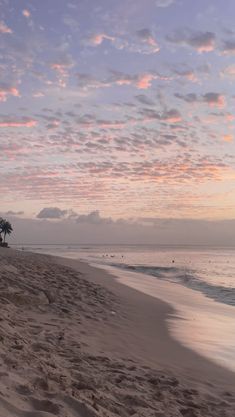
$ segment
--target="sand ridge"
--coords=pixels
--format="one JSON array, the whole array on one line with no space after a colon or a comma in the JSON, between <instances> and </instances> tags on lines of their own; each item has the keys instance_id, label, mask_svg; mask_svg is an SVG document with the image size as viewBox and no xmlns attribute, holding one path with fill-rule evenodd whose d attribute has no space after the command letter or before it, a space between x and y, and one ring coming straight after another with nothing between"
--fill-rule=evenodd
<instances>
[{"instance_id":1,"label":"sand ridge","mask_svg":"<svg viewBox=\"0 0 235 417\"><path fill-rule=\"evenodd\" d=\"M109 289L87 279L86 275L65 265L59 265L52 257L3 249L0 252L0 388L0 417L44 417L48 416L78 417L113 416L156 417L232 417L235 413L235 396L233 392L222 388L216 389L208 384L203 388L197 384L188 383L173 372L163 368L151 366L133 356L128 344L123 346L121 353L114 352L98 339L104 337L110 329L110 338L116 334L112 329L122 330L120 323L125 322L128 330L128 314L121 298ZM119 341L112 340L113 346Z\"/></svg>"}]
</instances>

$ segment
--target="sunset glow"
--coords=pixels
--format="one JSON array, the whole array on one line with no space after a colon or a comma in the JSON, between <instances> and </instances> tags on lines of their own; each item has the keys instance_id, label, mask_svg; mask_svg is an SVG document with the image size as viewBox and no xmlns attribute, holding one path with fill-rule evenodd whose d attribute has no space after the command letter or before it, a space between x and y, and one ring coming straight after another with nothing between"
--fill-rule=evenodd
<instances>
[{"instance_id":1,"label":"sunset glow","mask_svg":"<svg viewBox=\"0 0 235 417\"><path fill-rule=\"evenodd\" d=\"M234 21L235 5L233 0L226 0L227 8L222 1L165 0L89 1L61 0L20 2L6 0L1 2L0 33L1 44L0 121L0 171L1 211L13 210L31 218L45 208L52 207L82 215L98 211L105 218L119 219L154 218L231 219L235 217L235 163L234 116L235 94L234 88L235 68L234 64L235 42Z\"/></svg>"}]
</instances>

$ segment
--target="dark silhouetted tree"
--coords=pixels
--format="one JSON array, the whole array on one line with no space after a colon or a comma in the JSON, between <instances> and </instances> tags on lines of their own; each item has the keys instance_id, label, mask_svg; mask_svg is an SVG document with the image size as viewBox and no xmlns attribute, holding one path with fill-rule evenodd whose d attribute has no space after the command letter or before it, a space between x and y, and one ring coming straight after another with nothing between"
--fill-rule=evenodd
<instances>
[{"instance_id":1,"label":"dark silhouetted tree","mask_svg":"<svg viewBox=\"0 0 235 417\"><path fill-rule=\"evenodd\" d=\"M0 217L0 244L2 241L2 235L1 237L2 230L2 226L4 223L4 219Z\"/></svg>"},{"instance_id":2,"label":"dark silhouetted tree","mask_svg":"<svg viewBox=\"0 0 235 417\"><path fill-rule=\"evenodd\" d=\"M4 237L4 242L5 244L5 239L7 234L10 235L13 230L12 226L10 222L4 219L2 219L0 221L0 225L1 231L0 233L3 233Z\"/></svg>"}]
</instances>

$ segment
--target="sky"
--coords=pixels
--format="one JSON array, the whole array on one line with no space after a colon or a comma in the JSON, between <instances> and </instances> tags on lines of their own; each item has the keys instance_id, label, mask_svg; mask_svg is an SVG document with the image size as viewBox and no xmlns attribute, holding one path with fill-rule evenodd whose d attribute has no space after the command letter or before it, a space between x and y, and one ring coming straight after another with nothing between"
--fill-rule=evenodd
<instances>
[{"instance_id":1,"label":"sky","mask_svg":"<svg viewBox=\"0 0 235 417\"><path fill-rule=\"evenodd\" d=\"M235 219L235 87L235 33L234 26L235 4L234 0L115 0L50 0L44 1L0 0L0 169L1 215L13 217L17 223L32 220L36 225L50 224L54 231L61 221L73 225L115 224L126 231L126 224L148 227L167 219L201 224L205 221L220 225Z\"/></svg>"}]
</instances>

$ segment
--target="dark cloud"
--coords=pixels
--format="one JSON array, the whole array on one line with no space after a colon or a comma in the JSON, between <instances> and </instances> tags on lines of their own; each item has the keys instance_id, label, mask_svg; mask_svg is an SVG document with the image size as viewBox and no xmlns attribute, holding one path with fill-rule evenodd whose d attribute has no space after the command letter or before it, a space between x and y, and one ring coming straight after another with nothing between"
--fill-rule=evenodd
<instances>
[{"instance_id":1,"label":"dark cloud","mask_svg":"<svg viewBox=\"0 0 235 417\"><path fill-rule=\"evenodd\" d=\"M205 102L212 105L218 105L219 107L223 107L225 103L225 99L223 95L218 93L212 92L208 92L202 96L204 102Z\"/></svg>"},{"instance_id":2,"label":"dark cloud","mask_svg":"<svg viewBox=\"0 0 235 417\"><path fill-rule=\"evenodd\" d=\"M173 69L173 73L175 74L182 79L193 82L197 82L197 76L194 70L188 69Z\"/></svg>"},{"instance_id":3,"label":"dark cloud","mask_svg":"<svg viewBox=\"0 0 235 417\"><path fill-rule=\"evenodd\" d=\"M24 211L16 211L18 212L10 210L8 211L7 212L2 214L2 215L6 216L4 215L9 216L20 216L24 215Z\"/></svg>"},{"instance_id":4,"label":"dark cloud","mask_svg":"<svg viewBox=\"0 0 235 417\"><path fill-rule=\"evenodd\" d=\"M224 41L221 49L224 54L231 55L229 54L233 55L235 52L235 40L227 40L225 41Z\"/></svg>"},{"instance_id":5,"label":"dark cloud","mask_svg":"<svg viewBox=\"0 0 235 417\"><path fill-rule=\"evenodd\" d=\"M184 46L188 46L191 47L199 52L209 52L214 50L215 48L215 43L216 37L214 33L212 32L193 32L189 30L178 30L167 36L166 38L169 42L180 45Z\"/></svg>"},{"instance_id":6,"label":"dark cloud","mask_svg":"<svg viewBox=\"0 0 235 417\"><path fill-rule=\"evenodd\" d=\"M76 76L77 76L78 84L81 87L85 89L93 89L105 87L109 87L110 86L110 82L105 80L99 80L91 75L86 73L77 73Z\"/></svg>"},{"instance_id":7,"label":"dark cloud","mask_svg":"<svg viewBox=\"0 0 235 417\"><path fill-rule=\"evenodd\" d=\"M149 29L145 28L144 29L138 30L136 33L139 38L145 40L147 40L153 36L151 31Z\"/></svg>"},{"instance_id":8,"label":"dark cloud","mask_svg":"<svg viewBox=\"0 0 235 417\"><path fill-rule=\"evenodd\" d=\"M37 215L36 217L42 219L59 219L63 218L67 214L67 210L62 210L56 207L46 207L48 208L43 208Z\"/></svg>"},{"instance_id":9,"label":"dark cloud","mask_svg":"<svg viewBox=\"0 0 235 417\"><path fill-rule=\"evenodd\" d=\"M135 97L140 103L151 106L155 105L155 102L151 99L145 95L143 94L139 94L141 95L136 95Z\"/></svg>"},{"instance_id":10,"label":"dark cloud","mask_svg":"<svg viewBox=\"0 0 235 417\"><path fill-rule=\"evenodd\" d=\"M171 110L164 111L161 116L161 120L173 123L178 122L182 120L182 117L180 113L177 109L169 109Z\"/></svg>"},{"instance_id":11,"label":"dark cloud","mask_svg":"<svg viewBox=\"0 0 235 417\"><path fill-rule=\"evenodd\" d=\"M151 108L144 108L140 110L140 114L142 115L142 121L146 121L157 120L165 122L174 123L176 123L182 120L182 117L180 113L177 109L166 109L162 112L158 112L154 110Z\"/></svg>"},{"instance_id":12,"label":"dark cloud","mask_svg":"<svg viewBox=\"0 0 235 417\"><path fill-rule=\"evenodd\" d=\"M175 97L176 97L188 103L193 103L198 101L198 98L196 94L194 93L189 93L185 95L179 93L175 93Z\"/></svg>"},{"instance_id":13,"label":"dark cloud","mask_svg":"<svg viewBox=\"0 0 235 417\"><path fill-rule=\"evenodd\" d=\"M153 34L149 29L145 28L144 29L138 30L136 33L137 37L141 40L142 43L149 47L149 52L150 52L154 53L159 51L160 49L160 48ZM147 50L146 52L148 52Z\"/></svg>"},{"instance_id":14,"label":"dark cloud","mask_svg":"<svg viewBox=\"0 0 235 417\"><path fill-rule=\"evenodd\" d=\"M175 97L184 101L187 103L193 103L197 102L199 103L203 102L216 107L224 107L225 105L225 96L220 93L212 92L208 92L203 95L199 96L194 93L189 93L185 95L179 93L175 93Z\"/></svg>"},{"instance_id":15,"label":"dark cloud","mask_svg":"<svg viewBox=\"0 0 235 417\"><path fill-rule=\"evenodd\" d=\"M86 215L80 215L76 218L76 222L79 223L100 224L112 224L113 222L113 221L110 216L109 218L101 217L99 211L97 210L90 213Z\"/></svg>"}]
</instances>

